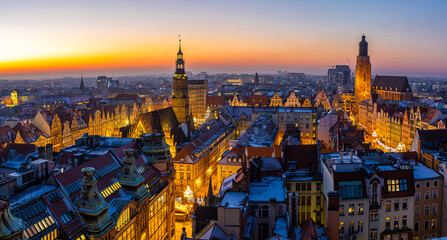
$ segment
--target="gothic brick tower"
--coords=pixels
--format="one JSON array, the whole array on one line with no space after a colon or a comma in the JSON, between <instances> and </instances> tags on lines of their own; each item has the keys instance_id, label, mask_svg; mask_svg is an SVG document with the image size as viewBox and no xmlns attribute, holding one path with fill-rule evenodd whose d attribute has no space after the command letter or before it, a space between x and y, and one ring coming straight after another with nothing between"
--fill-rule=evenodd
<instances>
[{"instance_id":1,"label":"gothic brick tower","mask_svg":"<svg viewBox=\"0 0 447 240\"><path fill-rule=\"evenodd\" d=\"M189 101L187 89L187 83L188 79L184 67L184 63L183 54L181 50L181 41L179 38L179 50L177 54L176 66L176 70L173 79L173 90L172 103L172 107L179 123L181 124L185 123L189 124Z\"/></svg>"},{"instance_id":2,"label":"gothic brick tower","mask_svg":"<svg viewBox=\"0 0 447 240\"><path fill-rule=\"evenodd\" d=\"M359 109L359 103L370 98L371 86L371 67L370 58L368 55L368 44L365 39L365 37L363 34L362 40L359 44L359 54L357 57L357 61L355 77L355 112L357 116Z\"/></svg>"}]
</instances>

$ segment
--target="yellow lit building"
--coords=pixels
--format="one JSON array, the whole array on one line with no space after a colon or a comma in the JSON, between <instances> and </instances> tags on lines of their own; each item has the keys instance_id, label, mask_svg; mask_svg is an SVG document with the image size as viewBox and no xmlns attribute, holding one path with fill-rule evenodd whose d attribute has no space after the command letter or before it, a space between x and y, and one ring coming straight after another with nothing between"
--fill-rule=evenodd
<instances>
[{"instance_id":1,"label":"yellow lit building","mask_svg":"<svg viewBox=\"0 0 447 240\"><path fill-rule=\"evenodd\" d=\"M231 125L226 125L218 119L215 122L205 134L182 148L173 159L173 163L176 171L175 184L176 188L175 192L177 196L182 196L187 187L191 189L195 197L205 197L206 188L208 179L217 172L217 164L223 154L229 147L229 141L235 128Z\"/></svg>"},{"instance_id":2,"label":"yellow lit building","mask_svg":"<svg viewBox=\"0 0 447 240\"><path fill-rule=\"evenodd\" d=\"M239 86L243 85L243 83L242 79L227 79L222 83L225 85L234 85Z\"/></svg>"},{"instance_id":3,"label":"yellow lit building","mask_svg":"<svg viewBox=\"0 0 447 240\"><path fill-rule=\"evenodd\" d=\"M324 225L326 221L325 220L326 213L325 213L323 193L323 181L322 177L318 173L298 172L286 172L286 181L287 193L295 193L298 195L298 199L297 203L298 205L297 214L292 216L292 222L294 226L299 226L310 217L311 217L316 224L320 224Z\"/></svg>"},{"instance_id":4,"label":"yellow lit building","mask_svg":"<svg viewBox=\"0 0 447 240\"><path fill-rule=\"evenodd\" d=\"M207 106L206 102L208 89L208 80L188 80L188 92L190 112L191 116L193 117L194 123L197 126L205 121L206 105Z\"/></svg>"},{"instance_id":5,"label":"yellow lit building","mask_svg":"<svg viewBox=\"0 0 447 240\"><path fill-rule=\"evenodd\" d=\"M245 152L244 148L238 147L234 147L236 148L233 148L224 156L222 158L217 164L217 186L221 186L222 183L224 178L228 177L237 172L237 171L242 165L245 160Z\"/></svg>"},{"instance_id":6,"label":"yellow lit building","mask_svg":"<svg viewBox=\"0 0 447 240\"><path fill-rule=\"evenodd\" d=\"M284 106L283 105L283 101L282 103L283 99L278 95L280 94L276 93L271 97L273 98L270 98L270 102L269 106L272 107Z\"/></svg>"}]
</instances>

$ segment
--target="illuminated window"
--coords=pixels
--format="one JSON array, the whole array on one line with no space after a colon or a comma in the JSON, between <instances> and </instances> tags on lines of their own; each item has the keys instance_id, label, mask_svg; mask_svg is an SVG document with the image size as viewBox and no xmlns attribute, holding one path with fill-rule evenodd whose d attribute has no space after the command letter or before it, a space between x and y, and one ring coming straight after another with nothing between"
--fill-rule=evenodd
<instances>
[{"instance_id":1,"label":"illuminated window","mask_svg":"<svg viewBox=\"0 0 447 240\"><path fill-rule=\"evenodd\" d=\"M344 205L339 205L339 215L344 215Z\"/></svg>"},{"instance_id":2,"label":"illuminated window","mask_svg":"<svg viewBox=\"0 0 447 240\"><path fill-rule=\"evenodd\" d=\"M339 233L342 234L344 233L344 222L340 222L339 225Z\"/></svg>"},{"instance_id":3,"label":"illuminated window","mask_svg":"<svg viewBox=\"0 0 447 240\"><path fill-rule=\"evenodd\" d=\"M388 190L390 192L406 191L407 189L407 179L398 179L396 180L387 180Z\"/></svg>"},{"instance_id":4,"label":"illuminated window","mask_svg":"<svg viewBox=\"0 0 447 240\"><path fill-rule=\"evenodd\" d=\"M126 208L121 214L117 222L116 227L116 231L119 231L129 222L131 218L130 213L130 208Z\"/></svg>"},{"instance_id":5,"label":"illuminated window","mask_svg":"<svg viewBox=\"0 0 447 240\"><path fill-rule=\"evenodd\" d=\"M363 214L364 210L364 204L363 203L359 203L358 206L358 214Z\"/></svg>"},{"instance_id":6,"label":"illuminated window","mask_svg":"<svg viewBox=\"0 0 447 240\"><path fill-rule=\"evenodd\" d=\"M101 192L101 193L103 196L105 198L112 194L116 191L121 188L121 186L119 182L115 182L115 183L108 187L102 191Z\"/></svg>"},{"instance_id":7,"label":"illuminated window","mask_svg":"<svg viewBox=\"0 0 447 240\"><path fill-rule=\"evenodd\" d=\"M349 210L349 215L354 215L355 214L354 210L354 206L356 205L353 204L349 204L349 208L348 212Z\"/></svg>"}]
</instances>

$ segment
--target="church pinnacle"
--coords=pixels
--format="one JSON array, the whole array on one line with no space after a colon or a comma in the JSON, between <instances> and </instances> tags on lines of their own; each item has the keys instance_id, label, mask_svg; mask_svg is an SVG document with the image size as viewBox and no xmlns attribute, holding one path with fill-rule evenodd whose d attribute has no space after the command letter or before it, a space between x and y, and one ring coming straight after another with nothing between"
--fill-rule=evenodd
<instances>
[{"instance_id":1,"label":"church pinnacle","mask_svg":"<svg viewBox=\"0 0 447 240\"><path fill-rule=\"evenodd\" d=\"M81 91L85 90L85 88L83 79L83 75L81 74L80 91L81 89Z\"/></svg>"},{"instance_id":2,"label":"church pinnacle","mask_svg":"<svg viewBox=\"0 0 447 240\"><path fill-rule=\"evenodd\" d=\"M183 54L181 48L181 40L179 35L179 50L177 54L176 67L175 75L176 74L185 74L184 63Z\"/></svg>"}]
</instances>

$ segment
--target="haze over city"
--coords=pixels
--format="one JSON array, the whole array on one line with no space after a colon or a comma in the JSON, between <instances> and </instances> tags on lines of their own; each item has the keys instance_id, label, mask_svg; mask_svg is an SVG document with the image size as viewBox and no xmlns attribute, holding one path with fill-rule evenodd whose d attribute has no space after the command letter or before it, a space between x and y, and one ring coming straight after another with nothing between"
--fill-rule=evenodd
<instances>
[{"instance_id":1,"label":"haze over city","mask_svg":"<svg viewBox=\"0 0 447 240\"><path fill-rule=\"evenodd\" d=\"M343 64L354 66L356 54L355 48L360 34L368 35L373 65L372 73L416 76L447 77L447 51L445 47L447 16L445 12L447 5L446 1L343 1L343 5L336 1L131 1L73 1L67 2L43 0L39 1L2 2L0 9L0 78L11 79L77 76L82 72L87 76L106 74L114 75L162 73L172 73L177 38L180 34L184 42L184 53L188 55L188 70L193 72L206 71L213 73L245 73L250 72L275 73L279 70L304 72L308 74L325 75L328 65Z\"/></svg>"}]
</instances>

